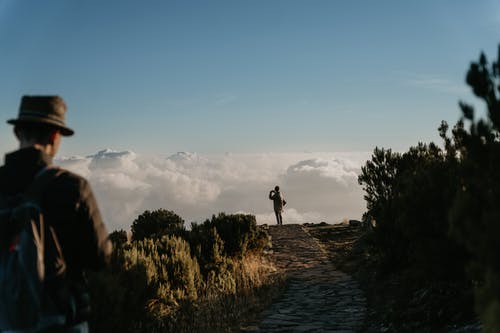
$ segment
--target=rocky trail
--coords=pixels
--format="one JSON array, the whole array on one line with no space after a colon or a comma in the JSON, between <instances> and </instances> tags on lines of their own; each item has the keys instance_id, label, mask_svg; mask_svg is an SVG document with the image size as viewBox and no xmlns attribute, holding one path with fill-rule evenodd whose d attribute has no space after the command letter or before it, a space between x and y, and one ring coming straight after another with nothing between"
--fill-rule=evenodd
<instances>
[{"instance_id":1,"label":"rocky trail","mask_svg":"<svg viewBox=\"0 0 500 333\"><path fill-rule=\"evenodd\" d=\"M287 277L287 287L282 297L275 302L259 316L259 322L244 328L241 331L250 332L356 332L362 327L366 312L366 298L355 280L350 276L336 269L335 264L321 244L301 225L270 226L269 232L272 238L273 248L273 254L278 268L283 269Z\"/></svg>"}]
</instances>

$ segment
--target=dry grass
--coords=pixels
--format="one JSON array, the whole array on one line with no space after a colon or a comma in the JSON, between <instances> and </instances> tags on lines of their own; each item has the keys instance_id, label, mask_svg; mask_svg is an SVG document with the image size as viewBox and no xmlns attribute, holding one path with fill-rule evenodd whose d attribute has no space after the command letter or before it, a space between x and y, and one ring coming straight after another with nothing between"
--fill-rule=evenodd
<instances>
[{"instance_id":1,"label":"dry grass","mask_svg":"<svg viewBox=\"0 0 500 333\"><path fill-rule=\"evenodd\" d=\"M179 323L176 332L239 332L241 327L255 320L261 312L271 304L284 291L284 277L277 270L274 264L266 257L250 255L235 264L235 272L237 283L237 288L234 294L209 293L193 306L188 306L181 310Z\"/></svg>"}]
</instances>

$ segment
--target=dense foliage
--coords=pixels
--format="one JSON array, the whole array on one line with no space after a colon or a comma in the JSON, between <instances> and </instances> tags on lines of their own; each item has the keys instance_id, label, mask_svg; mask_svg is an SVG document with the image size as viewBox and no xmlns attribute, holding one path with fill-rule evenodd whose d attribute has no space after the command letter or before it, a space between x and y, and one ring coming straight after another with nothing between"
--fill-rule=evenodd
<instances>
[{"instance_id":1,"label":"dense foliage","mask_svg":"<svg viewBox=\"0 0 500 333\"><path fill-rule=\"evenodd\" d=\"M459 278L463 276L463 263L465 252L459 244L448 236L448 215L457 187L457 160L432 143L419 145L410 148L408 152L401 154L382 149L376 149L372 158L363 168L359 180L365 187L367 193L365 197L368 204L368 214L376 222L375 237L384 258L384 262L392 267L412 266L422 279Z\"/></svg>"},{"instance_id":2,"label":"dense foliage","mask_svg":"<svg viewBox=\"0 0 500 333\"><path fill-rule=\"evenodd\" d=\"M169 235L173 234L176 235L183 232L185 229L183 219L172 211L163 209L159 209L152 212L148 210L145 211L135 219L131 227L132 233L132 238L135 240L141 240L145 238L160 238L164 235Z\"/></svg>"},{"instance_id":3,"label":"dense foliage","mask_svg":"<svg viewBox=\"0 0 500 333\"><path fill-rule=\"evenodd\" d=\"M500 233L500 135L500 46L497 61L489 64L485 55L481 54L478 62L471 64L466 80L471 87L475 95L485 102L487 109L487 119L476 120L473 106L461 103L464 120L470 124L468 130L461 130L457 133L455 143L461 157L461 165L459 177L460 187L456 194L453 206L450 212L451 232L454 237L464 244L473 255L474 259L470 264L470 269L475 280L479 281L478 296L478 307L485 325L485 331L492 332L500 332L500 262L497 256L500 251L500 243L497 238Z\"/></svg>"},{"instance_id":4,"label":"dense foliage","mask_svg":"<svg viewBox=\"0 0 500 333\"><path fill-rule=\"evenodd\" d=\"M178 222L183 220L172 212L161 209L152 212L146 211L134 221L132 241L128 242L124 231L115 231L111 236L115 246L111 268L104 272L93 274L90 280L93 291L94 308L92 322L93 330L97 332L159 332L222 331L239 319L244 308L237 305L274 281L269 274L273 267L264 264L263 251L268 242L268 234L256 225L255 217L250 215L233 215L219 214L199 225L194 225L189 232Z\"/></svg>"},{"instance_id":5,"label":"dense foliage","mask_svg":"<svg viewBox=\"0 0 500 333\"><path fill-rule=\"evenodd\" d=\"M215 228L216 232L221 238L224 243L224 255L231 257L241 257L247 254L247 252L260 249L266 245L267 237L265 232L261 229L257 228L255 217L252 215L237 214L229 215L221 213L216 216L214 215L210 220L206 220L201 226L195 225L192 226L192 234L203 235L207 229Z\"/></svg>"},{"instance_id":6,"label":"dense foliage","mask_svg":"<svg viewBox=\"0 0 500 333\"><path fill-rule=\"evenodd\" d=\"M486 119L476 120L474 108L466 103L460 102L462 117L453 128L449 137L447 124L443 122L438 131L444 142L444 149L432 143L428 144L421 143L404 153L395 153L390 150L375 148L372 159L363 167L359 180L366 192L367 211L364 218L375 224L374 235L375 246L385 266L411 268L421 279L445 281L467 279L477 287L477 305L483 320L485 331L500 332L500 262L497 257L500 250L498 235L500 231L500 174L498 170L500 163L500 71L499 60L490 65L483 53L477 63L472 63L467 74L466 81L476 95L485 102L488 111Z\"/></svg>"}]
</instances>

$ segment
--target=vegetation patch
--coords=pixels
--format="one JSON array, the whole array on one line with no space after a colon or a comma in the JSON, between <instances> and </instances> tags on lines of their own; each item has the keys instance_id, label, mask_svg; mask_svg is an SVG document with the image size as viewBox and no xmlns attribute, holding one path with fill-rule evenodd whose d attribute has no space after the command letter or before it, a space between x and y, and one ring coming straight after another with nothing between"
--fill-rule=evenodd
<instances>
[{"instance_id":1,"label":"vegetation patch","mask_svg":"<svg viewBox=\"0 0 500 333\"><path fill-rule=\"evenodd\" d=\"M201 224L193 224L191 230L185 230L183 219L171 211L160 209L155 211L146 211L133 222L130 242L125 231L114 232L111 236L115 246L111 265L108 270L90 275L90 281L93 305L92 331L99 332L227 332L237 330L239 326L270 303L282 284L282 278L267 255L266 250L269 246L269 236L263 228L256 226L255 216L238 214L233 215L219 214Z\"/></svg>"},{"instance_id":2,"label":"vegetation patch","mask_svg":"<svg viewBox=\"0 0 500 333\"><path fill-rule=\"evenodd\" d=\"M450 130L447 123L443 121L438 129L443 142L443 147L430 143L419 143L404 153L394 152L390 149L375 148L372 157L363 168L358 180L366 192L367 211L363 219L365 225L374 227L361 239L365 245L365 261L354 274L360 278L367 289L375 319L381 323L380 329L391 331L425 331L452 330L458 324L471 319L474 325L467 325L465 331L500 332L500 267L497 255L500 249L498 239L500 227L500 174L497 169L500 164L500 65L499 60L490 64L482 53L478 61L471 64L465 80L476 96L486 104L487 119L476 119L474 107L464 102L459 102L463 117ZM481 321L475 319L474 308Z\"/></svg>"}]
</instances>

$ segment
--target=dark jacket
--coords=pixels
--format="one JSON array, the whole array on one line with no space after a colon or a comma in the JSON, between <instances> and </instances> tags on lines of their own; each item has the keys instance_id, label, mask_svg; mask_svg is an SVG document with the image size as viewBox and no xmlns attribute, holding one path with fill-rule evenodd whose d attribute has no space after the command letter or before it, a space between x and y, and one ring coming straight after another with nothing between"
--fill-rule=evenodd
<instances>
[{"instance_id":1,"label":"dark jacket","mask_svg":"<svg viewBox=\"0 0 500 333\"><path fill-rule=\"evenodd\" d=\"M279 191L272 190L269 194L269 199L274 201L273 202L274 206L274 210L277 212L282 212L283 210L283 208L286 203L283 196L281 192Z\"/></svg>"},{"instance_id":2,"label":"dark jacket","mask_svg":"<svg viewBox=\"0 0 500 333\"><path fill-rule=\"evenodd\" d=\"M45 221L54 228L62 249L63 255L67 265L67 279L80 289L85 287L83 271L87 269L97 270L103 268L109 261L112 249L107 230L103 222L95 199L89 184L84 178L62 169L58 176L52 180L43 192L41 202L42 210L44 214ZM39 150L31 147L18 150L5 156L5 163L0 169L0 192L9 196L24 192L32 182L36 174L45 167L52 164L52 157Z\"/></svg>"}]
</instances>

